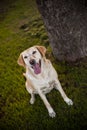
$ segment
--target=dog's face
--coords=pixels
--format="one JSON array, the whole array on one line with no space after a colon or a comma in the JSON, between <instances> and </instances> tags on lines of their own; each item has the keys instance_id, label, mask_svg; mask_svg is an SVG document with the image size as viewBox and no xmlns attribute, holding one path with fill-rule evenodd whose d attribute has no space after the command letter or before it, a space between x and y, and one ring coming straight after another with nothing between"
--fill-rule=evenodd
<instances>
[{"instance_id":1,"label":"dog's face","mask_svg":"<svg viewBox=\"0 0 87 130\"><path fill-rule=\"evenodd\" d=\"M18 59L18 64L25 67L27 66L30 70L31 68L31 72L32 71L36 74L40 74L41 72L42 58L45 57L46 48L42 46L35 46L33 47L32 47L26 50L21 53Z\"/></svg>"}]
</instances>

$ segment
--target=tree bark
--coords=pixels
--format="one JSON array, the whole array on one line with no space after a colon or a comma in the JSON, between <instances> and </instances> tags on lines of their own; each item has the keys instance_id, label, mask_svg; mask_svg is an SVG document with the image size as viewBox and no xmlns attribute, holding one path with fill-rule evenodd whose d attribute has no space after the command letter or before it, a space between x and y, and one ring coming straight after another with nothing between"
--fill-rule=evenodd
<instances>
[{"instance_id":1,"label":"tree bark","mask_svg":"<svg viewBox=\"0 0 87 130\"><path fill-rule=\"evenodd\" d=\"M86 56L87 56L87 5L86 0L36 0L38 7L39 10L42 16L46 28L48 33L49 39L53 52L54 56L59 60L71 61L75 61Z\"/></svg>"}]
</instances>

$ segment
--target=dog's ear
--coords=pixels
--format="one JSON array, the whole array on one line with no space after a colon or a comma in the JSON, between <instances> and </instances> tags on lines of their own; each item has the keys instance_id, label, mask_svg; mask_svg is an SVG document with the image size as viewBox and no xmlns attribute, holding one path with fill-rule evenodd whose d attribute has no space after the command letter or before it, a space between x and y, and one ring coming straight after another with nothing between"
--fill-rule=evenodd
<instances>
[{"instance_id":1,"label":"dog's ear","mask_svg":"<svg viewBox=\"0 0 87 130\"><path fill-rule=\"evenodd\" d=\"M22 54L20 54L19 59L18 57L17 63L21 66L25 67L25 65Z\"/></svg>"},{"instance_id":2,"label":"dog's ear","mask_svg":"<svg viewBox=\"0 0 87 130\"><path fill-rule=\"evenodd\" d=\"M42 55L44 58L46 53L46 48L43 46L36 46L36 47Z\"/></svg>"}]
</instances>

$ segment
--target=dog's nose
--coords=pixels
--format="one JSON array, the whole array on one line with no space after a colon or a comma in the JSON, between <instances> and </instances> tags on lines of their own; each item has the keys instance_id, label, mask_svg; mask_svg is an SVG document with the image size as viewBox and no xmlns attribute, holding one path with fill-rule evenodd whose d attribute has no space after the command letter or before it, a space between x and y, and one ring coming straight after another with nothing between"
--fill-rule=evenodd
<instances>
[{"instance_id":1,"label":"dog's nose","mask_svg":"<svg viewBox=\"0 0 87 130\"><path fill-rule=\"evenodd\" d=\"M33 59L28 62L32 65L35 65L36 61Z\"/></svg>"}]
</instances>

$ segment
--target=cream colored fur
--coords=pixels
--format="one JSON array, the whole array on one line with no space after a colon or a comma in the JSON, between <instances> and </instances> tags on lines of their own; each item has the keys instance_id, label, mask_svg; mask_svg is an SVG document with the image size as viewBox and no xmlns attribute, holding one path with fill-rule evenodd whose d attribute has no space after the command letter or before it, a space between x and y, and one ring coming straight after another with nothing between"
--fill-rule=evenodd
<instances>
[{"instance_id":1,"label":"cream colored fur","mask_svg":"<svg viewBox=\"0 0 87 130\"><path fill-rule=\"evenodd\" d=\"M50 117L52 117L52 118L56 116L56 114L51 106L48 101L46 97L47 92L48 93L54 88L59 91L65 102L69 105L73 105L73 104L72 100L67 97L61 86L60 82L59 82L57 73L51 63L50 60L46 59L45 55L46 51L46 48L42 46L34 46L30 48L21 53L18 59L18 64L24 67L25 67L26 71L27 72L22 74L26 77L26 88L27 90L31 95L30 103L33 104L35 100L35 94L39 94L39 95L43 101L48 111ZM29 60L32 60L33 58L38 65L40 60L41 62L41 72L39 74L35 74L35 73L31 66L29 62L31 61ZM27 59L26 57L27 55Z\"/></svg>"}]
</instances>

